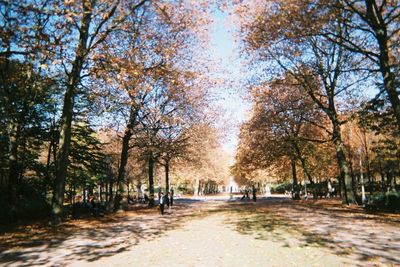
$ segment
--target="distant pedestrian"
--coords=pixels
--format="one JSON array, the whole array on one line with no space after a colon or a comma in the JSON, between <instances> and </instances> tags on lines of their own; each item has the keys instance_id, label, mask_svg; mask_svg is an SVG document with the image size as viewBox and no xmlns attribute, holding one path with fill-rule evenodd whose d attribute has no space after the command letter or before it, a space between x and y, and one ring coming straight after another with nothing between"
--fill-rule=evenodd
<instances>
[{"instance_id":1,"label":"distant pedestrian","mask_svg":"<svg viewBox=\"0 0 400 267\"><path fill-rule=\"evenodd\" d=\"M98 204L94 196L92 196L90 202L91 207L93 216L97 217L98 215L99 217L99 209Z\"/></svg>"},{"instance_id":2,"label":"distant pedestrian","mask_svg":"<svg viewBox=\"0 0 400 267\"><path fill-rule=\"evenodd\" d=\"M165 201L163 192L160 192L159 197L159 206L161 215L165 214L164 213L164 209Z\"/></svg>"},{"instance_id":3,"label":"distant pedestrian","mask_svg":"<svg viewBox=\"0 0 400 267\"><path fill-rule=\"evenodd\" d=\"M167 195L165 196L164 197L165 200L164 201L168 208L170 208L170 192L167 192Z\"/></svg>"}]
</instances>

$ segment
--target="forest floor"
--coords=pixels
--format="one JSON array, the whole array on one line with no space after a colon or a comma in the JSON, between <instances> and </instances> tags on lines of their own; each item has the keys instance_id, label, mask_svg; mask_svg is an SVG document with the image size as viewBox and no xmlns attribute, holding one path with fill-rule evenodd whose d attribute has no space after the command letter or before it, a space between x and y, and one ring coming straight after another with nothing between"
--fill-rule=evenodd
<instances>
[{"instance_id":1,"label":"forest floor","mask_svg":"<svg viewBox=\"0 0 400 267\"><path fill-rule=\"evenodd\" d=\"M177 200L173 208L162 217L156 208L151 209L138 205L132 206L132 210L102 217L98 219L92 218L66 221L61 227L53 228L43 223L38 223L1 229L0 236L0 266L168 266L395 266L400 265L400 214L385 214L367 213L360 208L343 206L339 200L332 199L297 201L276 197L258 200L257 202L213 198L200 200L188 199Z\"/></svg>"}]
</instances>

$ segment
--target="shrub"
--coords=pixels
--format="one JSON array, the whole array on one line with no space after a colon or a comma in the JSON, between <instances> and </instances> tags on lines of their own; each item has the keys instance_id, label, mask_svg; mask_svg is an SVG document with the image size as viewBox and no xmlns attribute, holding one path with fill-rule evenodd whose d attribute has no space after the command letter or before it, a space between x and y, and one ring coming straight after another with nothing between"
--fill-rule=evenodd
<instances>
[{"instance_id":1,"label":"shrub","mask_svg":"<svg viewBox=\"0 0 400 267\"><path fill-rule=\"evenodd\" d=\"M291 192L292 188L292 184L290 183L280 183L282 184L278 184L271 187L271 193L274 193L281 194L285 193L285 191Z\"/></svg>"},{"instance_id":2,"label":"shrub","mask_svg":"<svg viewBox=\"0 0 400 267\"><path fill-rule=\"evenodd\" d=\"M394 210L400 210L400 192L396 192L392 191L386 194L386 203L385 203L388 208Z\"/></svg>"},{"instance_id":3,"label":"shrub","mask_svg":"<svg viewBox=\"0 0 400 267\"><path fill-rule=\"evenodd\" d=\"M385 192L379 192L372 195L370 197L367 203L366 207L367 209L378 210L400 211L400 192L398 192L390 191L390 192L383 193Z\"/></svg>"},{"instance_id":4,"label":"shrub","mask_svg":"<svg viewBox=\"0 0 400 267\"><path fill-rule=\"evenodd\" d=\"M44 218L50 215L51 207L47 201L44 195L37 189L39 187L32 181L25 181L20 186L18 193L16 205L15 205L13 210L7 198L7 191L0 192L0 207L1 205L0 214L0 223L8 223L13 222L19 220L24 220L33 219Z\"/></svg>"}]
</instances>

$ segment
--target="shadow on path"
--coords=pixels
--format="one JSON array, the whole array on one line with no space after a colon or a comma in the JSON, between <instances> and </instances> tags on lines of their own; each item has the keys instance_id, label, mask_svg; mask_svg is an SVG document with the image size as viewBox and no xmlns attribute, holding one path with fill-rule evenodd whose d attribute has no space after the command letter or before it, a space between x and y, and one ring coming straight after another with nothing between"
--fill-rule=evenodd
<instances>
[{"instance_id":1,"label":"shadow on path","mask_svg":"<svg viewBox=\"0 0 400 267\"><path fill-rule=\"evenodd\" d=\"M56 228L44 225L28 226L5 233L0 233L0 263L17 266L48 265L65 266L70 262L79 260L94 261L123 252L145 240L150 240L161 237L168 231L180 227L189 220L195 217L192 212L194 204L189 201L177 201L170 214L167 209L164 216L159 215L157 208L144 208L136 212L129 212L113 214L99 219L92 219L69 221Z\"/></svg>"},{"instance_id":2,"label":"shadow on path","mask_svg":"<svg viewBox=\"0 0 400 267\"><path fill-rule=\"evenodd\" d=\"M140 210L114 214L97 220L93 219L70 221L57 228L52 228L45 225L33 225L0 234L0 263L12 266L49 265L64 266L75 261L96 261L102 258L112 256L128 250L144 241L156 239L166 235L168 231L180 228L189 221L211 215L224 215L226 226L241 234L250 236L255 239L275 241L284 247L293 248L317 247L334 254L346 257L359 266L379 264L400 265L400 215L378 214L369 214L358 208L348 208L340 204L338 200L296 201L280 198L262 199L255 203L250 201L193 201L189 199L177 200L171 214L159 215L157 209L144 208ZM203 234L207 234L206 228Z\"/></svg>"},{"instance_id":3,"label":"shadow on path","mask_svg":"<svg viewBox=\"0 0 400 267\"><path fill-rule=\"evenodd\" d=\"M242 234L251 235L257 239L281 242L283 246L296 248L311 246L324 248L338 255L345 256L354 261L354 265L364 266L369 263L400 264L400 219L400 215L369 214L359 208L345 208L337 201L328 200L312 201L296 201L277 199L270 199L255 203L247 202L230 202L211 212L228 212L230 216L227 225Z\"/></svg>"}]
</instances>

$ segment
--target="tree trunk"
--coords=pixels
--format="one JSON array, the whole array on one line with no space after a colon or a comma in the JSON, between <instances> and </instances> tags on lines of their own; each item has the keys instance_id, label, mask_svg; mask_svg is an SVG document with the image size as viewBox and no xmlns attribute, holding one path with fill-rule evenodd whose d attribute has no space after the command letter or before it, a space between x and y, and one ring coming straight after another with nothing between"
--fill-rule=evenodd
<instances>
[{"instance_id":1,"label":"tree trunk","mask_svg":"<svg viewBox=\"0 0 400 267\"><path fill-rule=\"evenodd\" d=\"M114 200L113 189L113 182L111 181L109 182L108 193L108 203L110 203L110 206L111 204Z\"/></svg>"},{"instance_id":2,"label":"tree trunk","mask_svg":"<svg viewBox=\"0 0 400 267\"><path fill-rule=\"evenodd\" d=\"M55 140L53 137L53 132L55 131L54 127L56 126L52 123L49 133L51 139L49 145L47 157L46 166L46 175L43 184L43 191L47 196L47 191L49 184L51 187L51 170L50 168L52 155L54 155L54 150L56 149Z\"/></svg>"},{"instance_id":3,"label":"tree trunk","mask_svg":"<svg viewBox=\"0 0 400 267\"><path fill-rule=\"evenodd\" d=\"M306 175L307 179L309 180L310 184L314 184L313 178L312 177L310 173L307 165L306 162L305 158L304 158L298 145L295 141L292 141L292 144L301 163L302 167L303 170Z\"/></svg>"},{"instance_id":4,"label":"tree trunk","mask_svg":"<svg viewBox=\"0 0 400 267\"><path fill-rule=\"evenodd\" d=\"M76 197L76 184L74 184L73 187L73 197L74 195L73 200L73 204L74 204L77 202L75 201Z\"/></svg>"},{"instance_id":5,"label":"tree trunk","mask_svg":"<svg viewBox=\"0 0 400 267\"><path fill-rule=\"evenodd\" d=\"M80 30L79 42L76 51L76 55L73 64L71 73L69 74L67 88L64 98L63 108L61 117L59 145L59 149L57 157L56 172L56 176L54 184L54 191L52 205L53 224L58 224L61 222L63 214L63 208L65 185L67 174L69 152L70 148L71 136L72 121L74 105L74 100L77 87L81 81L81 74L83 67L84 60L87 55L87 44L92 14L91 13L91 8L84 0L83 7L85 12L82 18Z\"/></svg>"},{"instance_id":6,"label":"tree trunk","mask_svg":"<svg viewBox=\"0 0 400 267\"><path fill-rule=\"evenodd\" d=\"M254 202L258 201L257 200L256 193L256 188L254 182L252 185L252 191L253 197L252 197Z\"/></svg>"},{"instance_id":7,"label":"tree trunk","mask_svg":"<svg viewBox=\"0 0 400 267\"><path fill-rule=\"evenodd\" d=\"M357 189L356 191L356 186L360 181L360 176L355 174L354 171L353 164L353 160L351 160L347 163L349 163L350 174L351 178L351 184L352 190L356 196ZM349 153L349 159L351 159L353 158L351 153Z\"/></svg>"},{"instance_id":8,"label":"tree trunk","mask_svg":"<svg viewBox=\"0 0 400 267\"><path fill-rule=\"evenodd\" d=\"M70 199L70 201L69 199L71 206L73 204L73 200L74 196L73 191L73 187L71 184L69 187Z\"/></svg>"},{"instance_id":9,"label":"tree trunk","mask_svg":"<svg viewBox=\"0 0 400 267\"><path fill-rule=\"evenodd\" d=\"M170 166L169 165L169 160L166 160L165 165L165 175L166 191L166 195L170 190L170 186L169 171Z\"/></svg>"},{"instance_id":10,"label":"tree trunk","mask_svg":"<svg viewBox=\"0 0 400 267\"><path fill-rule=\"evenodd\" d=\"M345 156L344 147L341 136L341 131L339 123L335 120L332 120L333 126L333 142L335 146L337 159L340 171L340 176L342 187L342 191L345 197L345 203L349 205L355 203L354 193L352 189L352 179L349 170L349 166Z\"/></svg>"},{"instance_id":11,"label":"tree trunk","mask_svg":"<svg viewBox=\"0 0 400 267\"><path fill-rule=\"evenodd\" d=\"M310 184L314 184L313 178L312 177L310 173L304 158L302 157L300 157L300 161L302 165L302 168L304 172L305 173L307 178L310 183ZM305 180L304 182L306 182Z\"/></svg>"},{"instance_id":12,"label":"tree trunk","mask_svg":"<svg viewBox=\"0 0 400 267\"><path fill-rule=\"evenodd\" d=\"M386 175L387 180L386 181L387 186L388 190L389 191L393 190L392 183L392 174L389 172L387 172Z\"/></svg>"},{"instance_id":13,"label":"tree trunk","mask_svg":"<svg viewBox=\"0 0 400 267\"><path fill-rule=\"evenodd\" d=\"M300 195L298 183L296 168L296 162L294 158L292 158L291 161L292 178L292 182L293 190L292 197L294 200L298 200L300 199Z\"/></svg>"},{"instance_id":14,"label":"tree trunk","mask_svg":"<svg viewBox=\"0 0 400 267\"><path fill-rule=\"evenodd\" d=\"M372 195L373 190L371 172L370 162L369 147L367 141L368 141L367 138L366 131L364 130L362 130L363 139L365 154L366 172L367 179L369 184L369 191Z\"/></svg>"},{"instance_id":15,"label":"tree trunk","mask_svg":"<svg viewBox=\"0 0 400 267\"><path fill-rule=\"evenodd\" d=\"M100 203L103 203L103 192L104 194L103 190L104 184L102 183L100 184L99 193L99 197Z\"/></svg>"},{"instance_id":16,"label":"tree trunk","mask_svg":"<svg viewBox=\"0 0 400 267\"><path fill-rule=\"evenodd\" d=\"M121 202L124 190L124 186L125 170L128 158L129 147L129 143L131 138L133 134L133 130L136 124L137 113L133 106L130 110L129 120L123 137L119 168L118 173L117 181L118 187L118 189L116 193L114 205L114 210L116 210L120 209L120 202Z\"/></svg>"},{"instance_id":17,"label":"tree trunk","mask_svg":"<svg viewBox=\"0 0 400 267\"><path fill-rule=\"evenodd\" d=\"M197 188L198 192L198 195L201 196L203 195L203 189L202 191L203 186L203 182L201 181L199 181L198 190Z\"/></svg>"},{"instance_id":18,"label":"tree trunk","mask_svg":"<svg viewBox=\"0 0 400 267\"><path fill-rule=\"evenodd\" d=\"M15 122L10 122L9 127L9 156L8 158L9 162L8 185L9 202L10 206L9 215L12 221L14 216L16 207L15 207L17 200L17 195L18 173L18 142L20 133L20 129L19 125Z\"/></svg>"},{"instance_id":19,"label":"tree trunk","mask_svg":"<svg viewBox=\"0 0 400 267\"><path fill-rule=\"evenodd\" d=\"M386 190L385 175L383 171L380 172L381 178L381 191L383 192L387 191Z\"/></svg>"},{"instance_id":20,"label":"tree trunk","mask_svg":"<svg viewBox=\"0 0 400 267\"><path fill-rule=\"evenodd\" d=\"M199 185L200 184L199 177L198 179L196 176L194 185L193 190L194 188L193 192L194 196L198 196L199 194L198 195Z\"/></svg>"},{"instance_id":21,"label":"tree trunk","mask_svg":"<svg viewBox=\"0 0 400 267\"><path fill-rule=\"evenodd\" d=\"M379 59L380 71L383 77L384 88L387 93L390 102L392 106L394 115L396 119L399 133L400 133L400 100L396 89L395 80L395 76L390 67L390 54L388 33L387 31L388 29L384 18L382 13L383 11L377 10L377 4L375 0L366 0L366 12L368 23L372 28L375 33L375 37L378 43L379 47Z\"/></svg>"},{"instance_id":22,"label":"tree trunk","mask_svg":"<svg viewBox=\"0 0 400 267\"><path fill-rule=\"evenodd\" d=\"M150 207L154 207L155 206L154 191L154 161L153 156L150 152L150 154L148 158L148 170L149 188L149 194L150 192L149 201L149 205Z\"/></svg>"}]
</instances>

